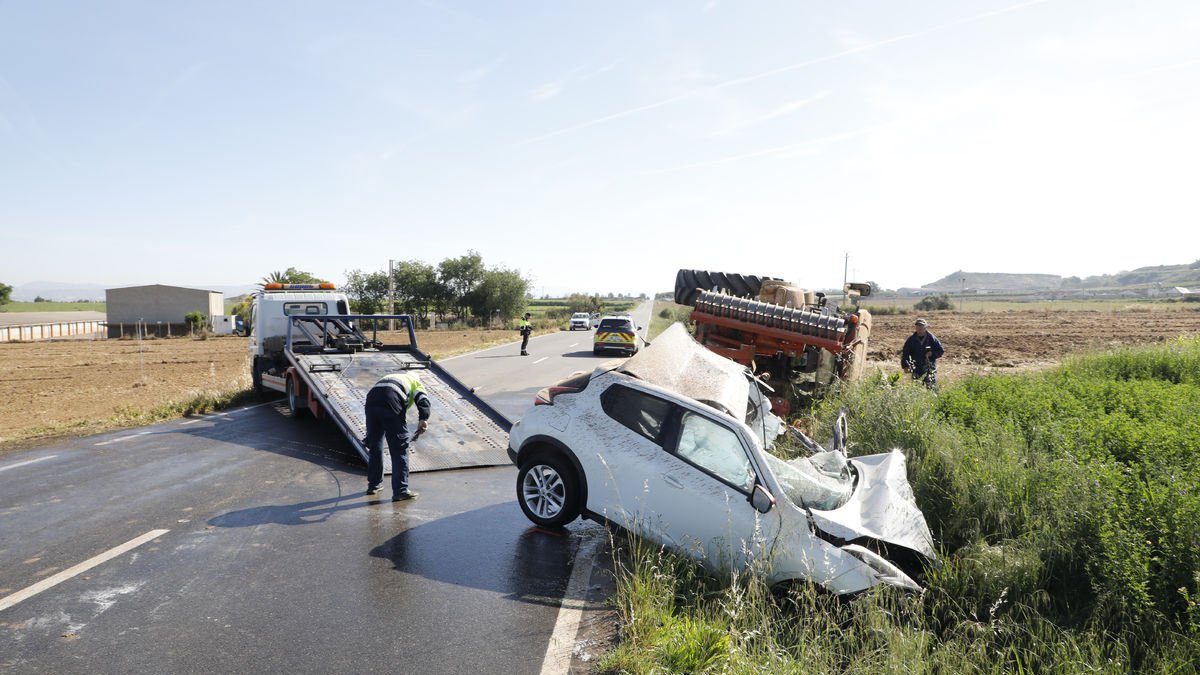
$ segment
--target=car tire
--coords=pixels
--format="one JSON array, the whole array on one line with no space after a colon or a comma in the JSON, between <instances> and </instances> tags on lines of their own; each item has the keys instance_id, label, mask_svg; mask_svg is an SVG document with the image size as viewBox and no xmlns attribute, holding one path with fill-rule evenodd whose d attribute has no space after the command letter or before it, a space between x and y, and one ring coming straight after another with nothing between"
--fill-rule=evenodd
<instances>
[{"instance_id":1,"label":"car tire","mask_svg":"<svg viewBox=\"0 0 1200 675\"><path fill-rule=\"evenodd\" d=\"M523 463L518 473L516 484L517 497L521 510L531 522L542 527L559 528L579 517L581 507L580 500L579 479L574 470L564 457L555 453L542 453Z\"/></svg>"},{"instance_id":2,"label":"car tire","mask_svg":"<svg viewBox=\"0 0 1200 675\"><path fill-rule=\"evenodd\" d=\"M597 356L601 355L602 350L599 348L594 347L593 349L593 353L596 357Z\"/></svg>"}]
</instances>

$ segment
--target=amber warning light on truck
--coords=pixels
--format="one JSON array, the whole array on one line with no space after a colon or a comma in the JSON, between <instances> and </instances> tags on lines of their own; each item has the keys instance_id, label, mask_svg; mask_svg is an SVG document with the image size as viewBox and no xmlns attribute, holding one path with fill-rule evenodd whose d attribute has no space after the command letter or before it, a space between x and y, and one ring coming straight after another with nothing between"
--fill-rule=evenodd
<instances>
[{"instance_id":1,"label":"amber warning light on truck","mask_svg":"<svg viewBox=\"0 0 1200 675\"><path fill-rule=\"evenodd\" d=\"M336 285L332 283L308 284L304 284L292 283L288 284L282 283L269 283L263 286L264 290L336 290Z\"/></svg>"}]
</instances>

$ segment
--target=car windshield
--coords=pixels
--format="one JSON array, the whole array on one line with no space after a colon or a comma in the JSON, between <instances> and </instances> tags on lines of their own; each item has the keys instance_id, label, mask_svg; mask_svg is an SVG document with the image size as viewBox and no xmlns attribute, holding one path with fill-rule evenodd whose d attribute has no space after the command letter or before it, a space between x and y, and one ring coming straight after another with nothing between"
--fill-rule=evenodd
<instances>
[{"instance_id":1,"label":"car windshield","mask_svg":"<svg viewBox=\"0 0 1200 675\"><path fill-rule=\"evenodd\" d=\"M829 451L785 461L770 453L766 453L768 467L775 476L787 497L799 507L820 510L833 510L845 504L850 498L854 489L853 473L844 455L838 452Z\"/></svg>"},{"instance_id":2,"label":"car windshield","mask_svg":"<svg viewBox=\"0 0 1200 675\"><path fill-rule=\"evenodd\" d=\"M631 321L624 319L603 319L598 328L616 330L631 330Z\"/></svg>"},{"instance_id":3,"label":"car windshield","mask_svg":"<svg viewBox=\"0 0 1200 675\"><path fill-rule=\"evenodd\" d=\"M587 320L589 317L589 315L585 313L576 313L572 315L572 319L580 319Z\"/></svg>"}]
</instances>

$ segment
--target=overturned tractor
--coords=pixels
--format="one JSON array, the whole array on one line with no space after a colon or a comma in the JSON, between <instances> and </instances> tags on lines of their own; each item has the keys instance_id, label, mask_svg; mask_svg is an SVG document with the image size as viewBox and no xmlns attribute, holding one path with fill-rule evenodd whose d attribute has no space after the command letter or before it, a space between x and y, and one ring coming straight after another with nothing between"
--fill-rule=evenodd
<instances>
[{"instance_id":1,"label":"overturned tractor","mask_svg":"<svg viewBox=\"0 0 1200 675\"><path fill-rule=\"evenodd\" d=\"M806 405L839 380L851 381L862 377L871 325L870 312L857 307L857 299L870 294L869 284L852 283L845 285L845 297L855 305L851 311L842 310L822 293L804 290L777 278L693 270L678 270L675 289L675 303L694 307L690 319L695 325L695 339L712 351L745 365L775 389L773 404L776 414L786 416L795 404Z\"/></svg>"}]
</instances>

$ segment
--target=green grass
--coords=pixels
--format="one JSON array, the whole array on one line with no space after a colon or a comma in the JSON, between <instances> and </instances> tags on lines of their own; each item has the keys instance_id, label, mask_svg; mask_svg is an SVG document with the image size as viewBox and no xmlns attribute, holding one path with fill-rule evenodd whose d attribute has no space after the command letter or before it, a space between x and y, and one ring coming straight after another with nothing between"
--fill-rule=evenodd
<instances>
[{"instance_id":1,"label":"green grass","mask_svg":"<svg viewBox=\"0 0 1200 675\"><path fill-rule=\"evenodd\" d=\"M686 324L693 308L688 306L676 304L670 301L656 300L653 306L650 326L646 338L651 341L673 323L678 322Z\"/></svg>"},{"instance_id":2,"label":"green grass","mask_svg":"<svg viewBox=\"0 0 1200 675\"><path fill-rule=\"evenodd\" d=\"M83 311L106 312L106 302L28 302L24 301L18 302L14 301L0 306L0 312L12 313L49 312Z\"/></svg>"},{"instance_id":3,"label":"green grass","mask_svg":"<svg viewBox=\"0 0 1200 675\"><path fill-rule=\"evenodd\" d=\"M898 447L905 449L912 487L941 551L941 567L929 571L924 594L903 596L887 590L866 593L849 602L833 602L811 589L797 589L781 600L772 596L754 574L716 580L675 556L637 542L616 546L621 643L601 664L607 672L1085 673L1196 672L1200 657L1200 339L1182 339L1158 346L1073 358L1057 369L1036 374L971 378L934 394L912 384L880 378L849 386L819 405L804 421L812 430L827 430L839 406L850 407L851 454L868 454Z\"/></svg>"}]
</instances>

